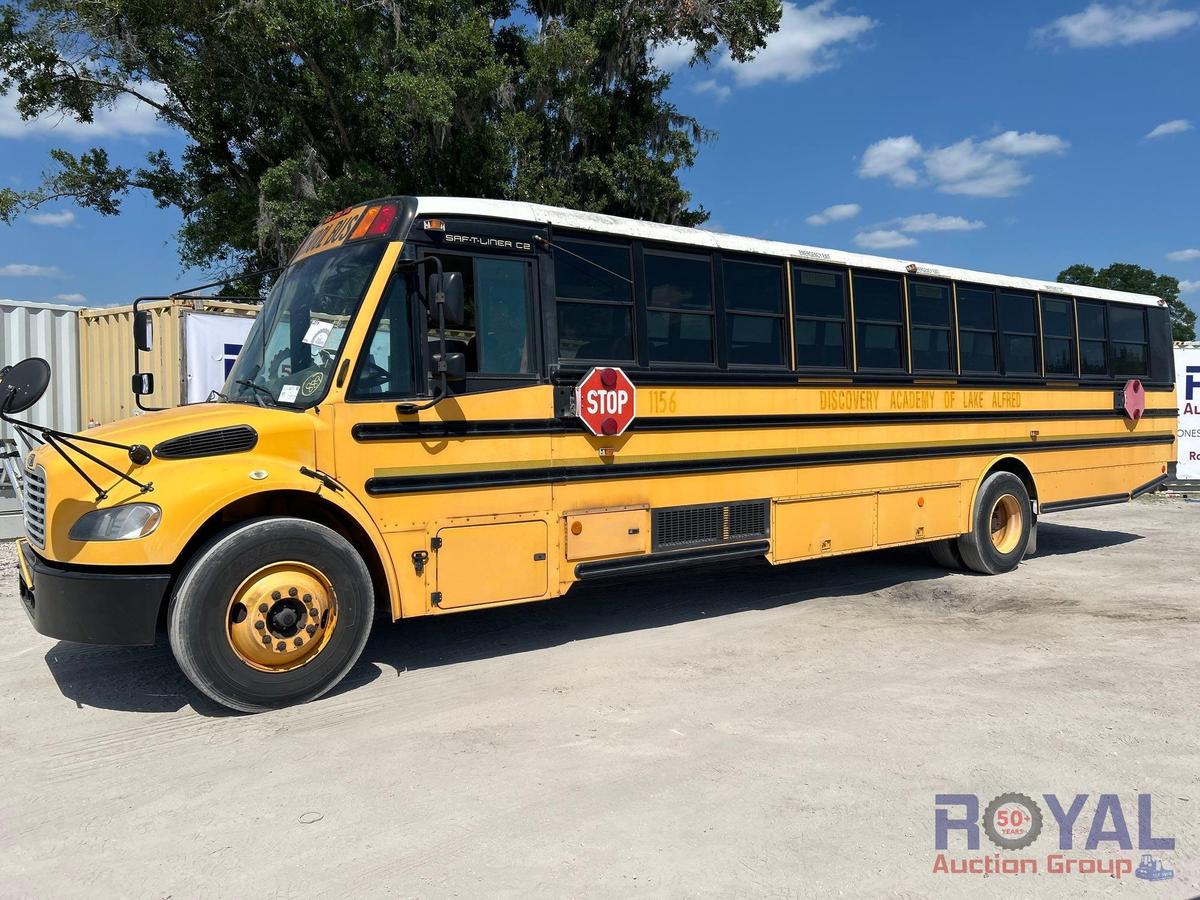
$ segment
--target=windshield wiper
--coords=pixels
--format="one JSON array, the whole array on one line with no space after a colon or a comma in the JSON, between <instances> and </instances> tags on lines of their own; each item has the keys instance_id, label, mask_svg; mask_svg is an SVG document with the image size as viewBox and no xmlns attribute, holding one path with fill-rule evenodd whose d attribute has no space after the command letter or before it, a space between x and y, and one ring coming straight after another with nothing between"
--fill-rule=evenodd
<instances>
[{"instance_id":1,"label":"windshield wiper","mask_svg":"<svg viewBox=\"0 0 1200 900\"><path fill-rule=\"evenodd\" d=\"M255 398L260 406L277 406L278 404L272 391L262 385L257 383L250 379L240 379L235 382L238 385L247 386L256 391ZM261 395L265 395L270 401L269 405L261 399Z\"/></svg>"}]
</instances>

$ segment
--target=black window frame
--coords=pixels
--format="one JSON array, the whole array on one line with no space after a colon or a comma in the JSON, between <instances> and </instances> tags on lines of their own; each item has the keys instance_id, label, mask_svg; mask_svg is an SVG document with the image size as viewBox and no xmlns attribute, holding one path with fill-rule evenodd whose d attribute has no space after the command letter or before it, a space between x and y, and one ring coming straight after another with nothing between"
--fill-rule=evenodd
<instances>
[{"instance_id":1,"label":"black window frame","mask_svg":"<svg viewBox=\"0 0 1200 900\"><path fill-rule=\"evenodd\" d=\"M958 371L957 322L957 307L955 286L951 281L923 276L915 278L906 275L904 288L909 332L908 341L910 367L912 374L942 375L955 375ZM913 323L911 287L921 284L946 288L949 316L949 323L945 326L938 326ZM948 368L944 369L917 368L912 333L919 329L929 331L943 331L947 333Z\"/></svg>"},{"instance_id":2,"label":"black window frame","mask_svg":"<svg viewBox=\"0 0 1200 900\"><path fill-rule=\"evenodd\" d=\"M1037 293L1008 288L999 287L994 290L1000 355L1001 375L1006 378L1036 379L1045 377L1041 345L1040 311ZM1033 315L1034 332L1017 331L1005 327L1002 303L1002 299L1004 295L1031 300ZM1010 372L1005 338L1010 335L1017 337L1032 338L1034 351L1034 366L1032 371Z\"/></svg>"},{"instance_id":3,"label":"black window frame","mask_svg":"<svg viewBox=\"0 0 1200 900\"><path fill-rule=\"evenodd\" d=\"M1150 328L1147 307L1142 305L1112 302L1105 302L1106 320L1108 369L1110 377L1117 379L1149 378L1151 370L1150 343ZM1114 335L1112 316L1114 308L1138 312L1141 316L1143 341L1118 340ZM1145 366L1141 373L1117 373L1117 355L1114 348L1120 344L1141 346L1144 351Z\"/></svg>"},{"instance_id":4,"label":"black window frame","mask_svg":"<svg viewBox=\"0 0 1200 900\"><path fill-rule=\"evenodd\" d=\"M555 333L554 339L553 358L558 365L573 366L584 363L584 368L599 363L636 366L639 359L639 331L638 293L635 275L635 241L617 238L608 239L579 236L571 233L555 234L553 244L571 243L596 245L604 247L625 249L629 262L629 301L615 301L561 296L553 247L550 254L554 269L553 298L554 308L553 317ZM631 356L626 358L584 357L561 357L561 336L559 332L558 306L560 302L568 304L601 306L628 309L630 328Z\"/></svg>"},{"instance_id":5,"label":"black window frame","mask_svg":"<svg viewBox=\"0 0 1200 900\"><path fill-rule=\"evenodd\" d=\"M1080 376L1079 339L1076 309L1076 299L1069 295L1038 292L1038 319L1041 330L1041 355L1042 371L1045 378L1052 380L1077 380ZM1070 335L1050 334L1046 325L1046 302L1062 302L1067 304L1070 327ZM1047 342L1053 340L1068 340L1072 367L1070 372L1051 372L1048 365Z\"/></svg>"},{"instance_id":6,"label":"black window frame","mask_svg":"<svg viewBox=\"0 0 1200 900\"><path fill-rule=\"evenodd\" d=\"M899 321L860 317L858 304L855 300L853 313L855 372L890 374L910 374L911 370L908 340L908 310L905 277L897 273L875 270L850 268L849 273L851 297L855 295L854 279L858 277L869 278L886 281L895 281L899 290L899 309L900 317ZM861 363L860 343L858 330L860 325L881 325L898 328L900 367L864 367Z\"/></svg>"},{"instance_id":7,"label":"black window frame","mask_svg":"<svg viewBox=\"0 0 1200 900\"><path fill-rule=\"evenodd\" d=\"M677 245L660 245L642 242L640 246L640 253L635 255L635 261L640 271L640 289L637 293L637 303L642 313L639 328L645 335L644 351L644 364L646 368L660 370L678 367L689 370L722 370L722 336L720 330L722 325L719 314L720 300L717 282L717 264L720 254L713 251L686 245L680 250ZM678 257L707 261L709 267L710 305L708 310L690 308L653 306L650 302L651 289L646 270L646 260L647 256ZM653 360L649 334L649 324L652 313L660 313L684 315L707 315L711 320L710 335L711 355L709 362Z\"/></svg>"},{"instance_id":8,"label":"black window frame","mask_svg":"<svg viewBox=\"0 0 1200 900\"><path fill-rule=\"evenodd\" d=\"M1085 298L1076 298L1076 331L1078 338L1078 353L1080 380L1110 380L1112 376L1112 360L1109 344L1110 331L1108 317L1108 304L1104 301ZM1104 329L1104 338L1084 338L1080 326L1080 309L1086 306L1099 308L1101 312L1100 320ZM1084 343L1100 345L1105 358L1104 371L1100 373L1083 371L1083 347Z\"/></svg>"},{"instance_id":9,"label":"black window frame","mask_svg":"<svg viewBox=\"0 0 1200 900\"><path fill-rule=\"evenodd\" d=\"M856 360L850 299L850 271L847 267L825 266L802 260L791 260L789 271L792 301L791 318L791 347L795 362L795 371L818 373L849 373L855 370ZM800 349L796 342L801 331L797 326L800 321L806 321L841 324L844 366L821 366L801 363ZM801 312L800 301L800 274L806 270L817 274L840 275L842 279L842 317L838 317L807 314Z\"/></svg>"},{"instance_id":10,"label":"black window frame","mask_svg":"<svg viewBox=\"0 0 1200 900\"><path fill-rule=\"evenodd\" d=\"M720 311L717 317L723 333L714 336L717 342L717 359L726 361L724 368L740 371L759 369L774 371L791 370L788 288L785 261L777 257L755 256L740 254L713 253L714 277L719 287L714 296L714 302ZM781 304L779 313L774 313L744 309L731 305L725 273L725 264L746 265L756 265L777 270ZM781 361L777 364L767 363L737 363L732 360L732 321L734 317L776 319L779 323Z\"/></svg>"},{"instance_id":11,"label":"black window frame","mask_svg":"<svg viewBox=\"0 0 1200 900\"><path fill-rule=\"evenodd\" d=\"M997 304L997 289L993 286L955 281L954 290L956 329L958 341L958 362L960 375L1001 377L1003 373L1001 359L999 315ZM961 355L963 346L961 338L961 332L990 335L992 345L994 366L991 370L967 369L963 364ZM971 291L989 294L991 299L992 329L983 329L971 326L963 327L959 305L962 300L961 291Z\"/></svg>"}]
</instances>

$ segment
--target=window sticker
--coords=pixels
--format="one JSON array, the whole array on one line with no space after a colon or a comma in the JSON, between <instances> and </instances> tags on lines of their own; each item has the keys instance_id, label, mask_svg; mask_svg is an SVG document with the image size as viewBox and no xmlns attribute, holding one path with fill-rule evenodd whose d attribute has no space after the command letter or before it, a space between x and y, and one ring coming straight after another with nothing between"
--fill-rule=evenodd
<instances>
[{"instance_id":1,"label":"window sticker","mask_svg":"<svg viewBox=\"0 0 1200 900\"><path fill-rule=\"evenodd\" d=\"M299 391L299 386L294 384L288 384L281 387L279 398L280 402L291 403L297 399Z\"/></svg>"}]
</instances>

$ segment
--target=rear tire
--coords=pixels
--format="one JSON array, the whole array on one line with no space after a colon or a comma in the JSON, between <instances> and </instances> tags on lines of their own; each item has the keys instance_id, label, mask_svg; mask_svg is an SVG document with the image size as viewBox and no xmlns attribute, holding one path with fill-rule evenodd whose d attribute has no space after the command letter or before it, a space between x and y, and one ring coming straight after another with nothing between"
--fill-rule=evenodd
<instances>
[{"instance_id":1,"label":"rear tire","mask_svg":"<svg viewBox=\"0 0 1200 900\"><path fill-rule=\"evenodd\" d=\"M174 656L187 678L210 699L237 711L252 712L307 702L323 695L346 675L363 650L371 627L374 609L372 582L360 554L345 538L325 526L304 520L283 517L252 520L227 529L203 546L187 565L168 608L168 634Z\"/></svg>"},{"instance_id":2,"label":"rear tire","mask_svg":"<svg viewBox=\"0 0 1200 900\"><path fill-rule=\"evenodd\" d=\"M996 472L986 478L980 488L972 514L972 530L957 539L957 549L968 569L983 574L1000 574L1015 569L1025 554L1028 544L1033 515L1028 491L1020 478L1010 472Z\"/></svg>"},{"instance_id":3,"label":"rear tire","mask_svg":"<svg viewBox=\"0 0 1200 900\"><path fill-rule=\"evenodd\" d=\"M955 539L934 541L928 545L930 554L935 563L953 571L960 571L966 566L958 553Z\"/></svg>"}]
</instances>

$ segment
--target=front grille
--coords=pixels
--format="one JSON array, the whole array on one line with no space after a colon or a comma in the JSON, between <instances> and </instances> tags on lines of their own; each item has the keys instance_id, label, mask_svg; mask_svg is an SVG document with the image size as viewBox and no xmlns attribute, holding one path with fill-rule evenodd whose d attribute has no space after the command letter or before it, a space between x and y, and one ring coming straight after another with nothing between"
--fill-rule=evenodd
<instances>
[{"instance_id":1,"label":"front grille","mask_svg":"<svg viewBox=\"0 0 1200 900\"><path fill-rule=\"evenodd\" d=\"M769 500L755 500L735 503L686 506L652 510L652 545L654 551L726 544L761 538L769 536Z\"/></svg>"},{"instance_id":2,"label":"front grille","mask_svg":"<svg viewBox=\"0 0 1200 900\"><path fill-rule=\"evenodd\" d=\"M27 536L34 545L41 549L45 548L46 506L46 491L45 470L39 466L32 470L26 469L24 474L23 493L24 500L23 512Z\"/></svg>"},{"instance_id":3,"label":"front grille","mask_svg":"<svg viewBox=\"0 0 1200 900\"><path fill-rule=\"evenodd\" d=\"M254 429L246 425L235 426L192 433L163 441L154 448L154 454L161 459L188 459L244 452L254 448L257 442L257 434Z\"/></svg>"}]
</instances>

